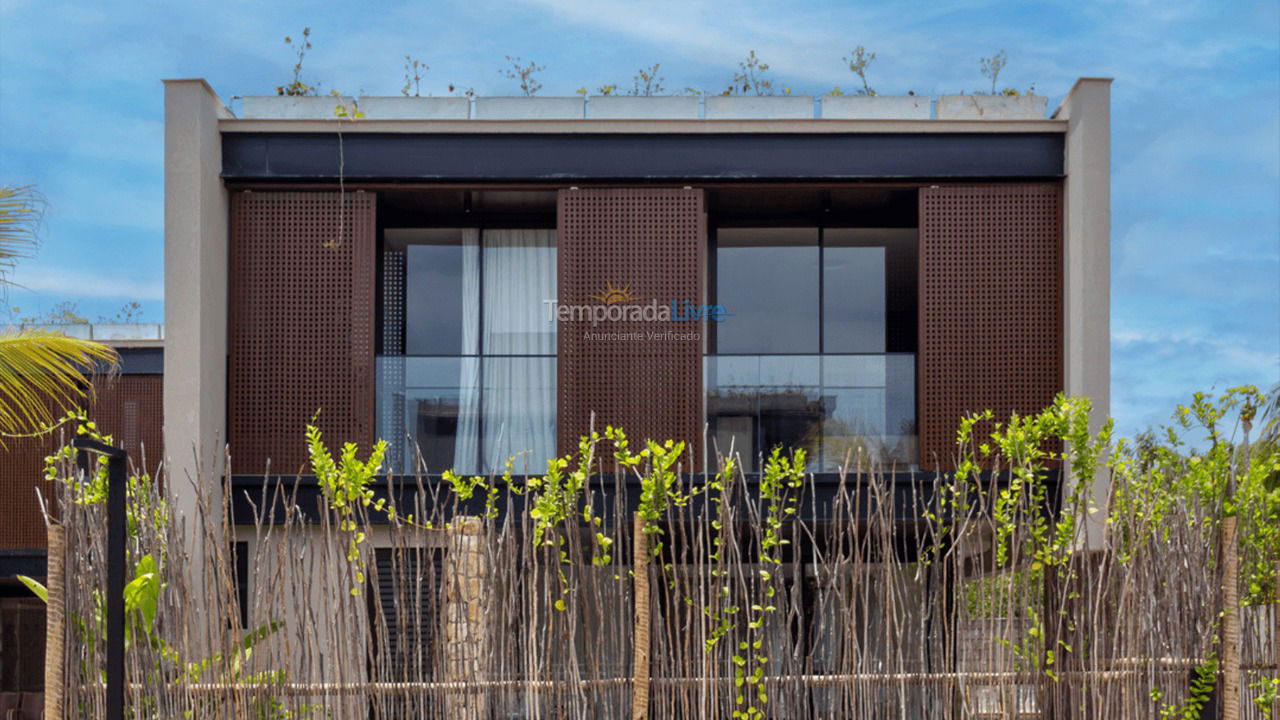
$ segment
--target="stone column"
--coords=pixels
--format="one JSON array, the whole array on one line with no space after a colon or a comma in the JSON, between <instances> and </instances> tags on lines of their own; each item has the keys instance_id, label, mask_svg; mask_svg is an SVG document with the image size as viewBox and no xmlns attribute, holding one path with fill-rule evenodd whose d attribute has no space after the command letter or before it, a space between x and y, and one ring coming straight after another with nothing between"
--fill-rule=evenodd
<instances>
[{"instance_id":1,"label":"stone column","mask_svg":"<svg viewBox=\"0 0 1280 720\"><path fill-rule=\"evenodd\" d=\"M488 659L490 650L488 622L488 599L492 593L488 560L484 543L484 526L481 518L465 517L454 520L450 529L445 562L444 635L441 655L443 663L443 679L448 682L473 682L488 679ZM446 693L446 716L460 720L481 720L489 717L488 690L469 690Z\"/></svg>"}]
</instances>

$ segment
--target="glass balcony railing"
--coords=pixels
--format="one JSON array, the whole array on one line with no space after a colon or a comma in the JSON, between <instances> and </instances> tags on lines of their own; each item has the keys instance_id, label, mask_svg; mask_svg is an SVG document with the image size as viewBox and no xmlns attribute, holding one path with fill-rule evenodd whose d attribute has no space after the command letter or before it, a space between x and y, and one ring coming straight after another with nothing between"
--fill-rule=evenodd
<instances>
[{"instance_id":1,"label":"glass balcony railing","mask_svg":"<svg viewBox=\"0 0 1280 720\"><path fill-rule=\"evenodd\" d=\"M859 455L886 468L908 469L917 463L917 445L914 353L844 355L714 355L705 357L706 412L713 452L738 454L749 471L758 469L758 454L771 452L774 447L805 449L811 472L837 472L850 457L854 468Z\"/></svg>"},{"instance_id":2,"label":"glass balcony railing","mask_svg":"<svg viewBox=\"0 0 1280 720\"><path fill-rule=\"evenodd\" d=\"M516 473L544 473L547 460L555 456L556 358L552 356L468 356L458 357L384 356L377 358L377 436L391 443L387 464L390 471L438 473L448 469L467 474L500 471L508 458L516 458Z\"/></svg>"},{"instance_id":3,"label":"glass balcony railing","mask_svg":"<svg viewBox=\"0 0 1280 720\"><path fill-rule=\"evenodd\" d=\"M916 465L915 355L911 354L864 354L856 355L715 355L704 358L705 406L712 452L739 454L748 472L758 469L757 456L779 446L806 450L811 472L837 472L850 456L904 469ZM552 356L465 356L459 357L379 356L376 435L392 444L386 464L391 471L440 473L449 468L461 473L500 471L508 458L516 457L516 473L543 473L556 451L556 358Z\"/></svg>"}]
</instances>

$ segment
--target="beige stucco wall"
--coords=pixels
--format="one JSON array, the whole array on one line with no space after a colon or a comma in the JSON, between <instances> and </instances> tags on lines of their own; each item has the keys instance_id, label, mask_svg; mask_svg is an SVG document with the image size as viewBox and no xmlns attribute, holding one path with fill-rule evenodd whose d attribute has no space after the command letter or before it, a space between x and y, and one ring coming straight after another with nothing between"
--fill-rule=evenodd
<instances>
[{"instance_id":1,"label":"beige stucco wall","mask_svg":"<svg viewBox=\"0 0 1280 720\"><path fill-rule=\"evenodd\" d=\"M227 332L227 263L228 197L220 177L222 143L217 121L230 115L205 81L198 80L165 80L165 241L164 260L166 341L164 363L164 435L169 484L176 510L191 519L198 516L198 492L217 489L222 467L225 415ZM202 557L205 547L189 520L187 549L195 560ZM202 562L191 562L190 587L203 587ZM208 503L207 508L221 508L221 503Z\"/></svg>"},{"instance_id":2,"label":"beige stucco wall","mask_svg":"<svg viewBox=\"0 0 1280 720\"><path fill-rule=\"evenodd\" d=\"M1092 424L1095 431L1104 423L1110 412L1110 176L1111 170L1110 79L1081 78L1073 88L1053 117L1067 122L1065 167L1066 171L1064 217L1065 252L1064 263L1064 304L1065 390L1069 395L1089 397L1093 403ZM1096 478L1092 488L1092 505L1098 510L1086 525L1088 546L1097 548L1101 543L1109 487L1104 477Z\"/></svg>"}]
</instances>

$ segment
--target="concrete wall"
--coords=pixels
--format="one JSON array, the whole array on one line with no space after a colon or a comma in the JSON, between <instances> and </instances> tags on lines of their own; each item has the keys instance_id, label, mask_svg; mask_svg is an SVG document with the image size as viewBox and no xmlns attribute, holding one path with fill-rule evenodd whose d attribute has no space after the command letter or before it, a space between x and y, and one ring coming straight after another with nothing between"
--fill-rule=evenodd
<instances>
[{"instance_id":1,"label":"concrete wall","mask_svg":"<svg viewBox=\"0 0 1280 720\"><path fill-rule=\"evenodd\" d=\"M219 471L225 431L226 358L227 352L228 196L220 178L221 148L218 119L230 115L203 80L170 80L165 82L165 322L167 337L165 364L165 434L169 468L181 509L189 508L194 497L182 486L199 475L198 469Z\"/></svg>"},{"instance_id":2,"label":"concrete wall","mask_svg":"<svg viewBox=\"0 0 1280 720\"><path fill-rule=\"evenodd\" d=\"M166 350L164 360L164 441L169 482L175 510L193 519L200 510L199 494L219 489L225 432L227 329L227 301L228 197L220 177L222 144L217 121L231 115L204 80L165 80L165 244L164 257ZM187 550L192 554L190 587L202 587L203 543L189 519ZM198 597L191 617L200 617ZM221 503L209 503L207 508L219 508Z\"/></svg>"},{"instance_id":3,"label":"concrete wall","mask_svg":"<svg viewBox=\"0 0 1280 720\"><path fill-rule=\"evenodd\" d=\"M1064 345L1066 349L1064 388L1069 395L1089 397L1093 403L1092 428L1098 430L1110 413L1110 176L1111 172L1110 79L1081 78L1077 82L1053 117L1067 121L1064 221L1065 249ZM1087 540L1091 548L1101 545L1108 490L1107 482L1099 478L1092 487L1093 505L1098 510L1087 525Z\"/></svg>"}]
</instances>

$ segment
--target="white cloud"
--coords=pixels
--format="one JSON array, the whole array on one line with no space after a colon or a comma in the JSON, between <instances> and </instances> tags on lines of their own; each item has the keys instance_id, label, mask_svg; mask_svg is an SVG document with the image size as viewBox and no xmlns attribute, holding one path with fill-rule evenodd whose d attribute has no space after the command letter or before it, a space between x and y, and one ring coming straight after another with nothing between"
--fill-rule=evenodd
<instances>
[{"instance_id":1,"label":"white cloud","mask_svg":"<svg viewBox=\"0 0 1280 720\"><path fill-rule=\"evenodd\" d=\"M1164 352L1158 354L1179 355L1194 352L1200 362L1219 363L1224 367L1255 374L1265 381L1280 379L1280 349L1248 344L1235 337L1215 337L1187 331L1117 330L1112 333L1112 340L1118 352L1143 351L1155 347L1164 347Z\"/></svg>"},{"instance_id":2,"label":"white cloud","mask_svg":"<svg viewBox=\"0 0 1280 720\"><path fill-rule=\"evenodd\" d=\"M763 61L770 63L772 73L816 83L850 85L854 78L840 60L856 44L897 48L894 52L910 58L911 48L923 45L911 34L895 30L895 22L881 22L869 13L849 8L816 12L789 6L784 14L776 5L739 4L729 11L725 6L706 2L675 2L637 3L614 0L527 0L526 4L547 10L562 20L625 36L678 54L701 65L734 70L749 50L754 49ZM860 40L846 29L855 27L867 39Z\"/></svg>"},{"instance_id":3,"label":"white cloud","mask_svg":"<svg viewBox=\"0 0 1280 720\"><path fill-rule=\"evenodd\" d=\"M57 295L59 299L68 298L120 298L128 300L164 300L163 283L152 280L143 280L123 277L102 271L94 272L77 269L32 265L25 267L21 266L15 270L12 280L17 287L36 293L45 293Z\"/></svg>"}]
</instances>

